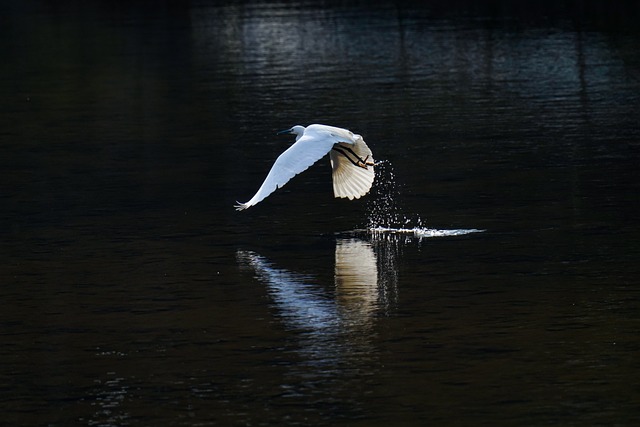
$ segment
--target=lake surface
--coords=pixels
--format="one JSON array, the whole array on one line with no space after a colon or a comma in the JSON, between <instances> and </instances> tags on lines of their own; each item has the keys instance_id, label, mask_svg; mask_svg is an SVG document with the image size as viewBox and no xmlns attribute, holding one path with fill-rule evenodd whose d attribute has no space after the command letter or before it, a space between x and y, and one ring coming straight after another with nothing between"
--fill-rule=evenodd
<instances>
[{"instance_id":1,"label":"lake surface","mask_svg":"<svg viewBox=\"0 0 640 427\"><path fill-rule=\"evenodd\" d=\"M222 425L636 425L640 417L640 196L640 35L636 2L514 5L510 2L354 3L133 2L17 1L0 6L0 222L0 410L7 425L69 426ZM329 161L324 159L253 208L237 213L232 205L251 199L277 156L294 141L275 131L311 122L341 126L363 135L380 164L372 193L356 202L332 198Z\"/></svg>"}]
</instances>

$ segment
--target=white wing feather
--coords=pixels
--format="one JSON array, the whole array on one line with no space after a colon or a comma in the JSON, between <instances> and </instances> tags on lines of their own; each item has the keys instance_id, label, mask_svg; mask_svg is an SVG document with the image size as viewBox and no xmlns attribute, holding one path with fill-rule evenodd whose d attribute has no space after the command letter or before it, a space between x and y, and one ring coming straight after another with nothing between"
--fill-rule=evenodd
<instances>
[{"instance_id":1,"label":"white wing feather","mask_svg":"<svg viewBox=\"0 0 640 427\"><path fill-rule=\"evenodd\" d=\"M350 199L359 198L368 193L372 186L375 177L374 166L368 166L365 168L355 165L344 155L336 151L331 151L330 155L332 168L333 187L335 197L346 198ZM338 145L349 148L356 153L359 158L369 163L374 163L371 151L364 141L359 135L355 135L357 138L355 144L339 143ZM346 155L357 161L352 154L345 150Z\"/></svg>"},{"instance_id":2,"label":"white wing feather","mask_svg":"<svg viewBox=\"0 0 640 427\"><path fill-rule=\"evenodd\" d=\"M335 142L332 138L323 138L319 139L305 133L302 137L278 157L257 193L247 203L240 203L235 207L239 210L243 210L255 205L271 194L277 189L285 185L291 178L307 169L330 151Z\"/></svg>"}]
</instances>

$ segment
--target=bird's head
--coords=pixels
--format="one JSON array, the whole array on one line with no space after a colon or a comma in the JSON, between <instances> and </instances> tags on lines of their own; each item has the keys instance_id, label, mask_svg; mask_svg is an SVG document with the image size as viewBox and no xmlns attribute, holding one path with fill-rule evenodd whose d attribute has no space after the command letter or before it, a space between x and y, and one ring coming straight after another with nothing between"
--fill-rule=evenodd
<instances>
[{"instance_id":1,"label":"bird's head","mask_svg":"<svg viewBox=\"0 0 640 427\"><path fill-rule=\"evenodd\" d=\"M300 125L296 125L289 129L287 129L277 132L277 134L294 134L298 136L299 137L304 133L305 129L305 127Z\"/></svg>"}]
</instances>

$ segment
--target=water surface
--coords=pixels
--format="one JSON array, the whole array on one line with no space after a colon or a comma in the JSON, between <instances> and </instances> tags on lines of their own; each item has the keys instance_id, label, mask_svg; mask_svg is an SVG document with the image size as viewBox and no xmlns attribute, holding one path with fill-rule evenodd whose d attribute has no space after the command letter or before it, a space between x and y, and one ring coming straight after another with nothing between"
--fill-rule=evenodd
<instances>
[{"instance_id":1,"label":"water surface","mask_svg":"<svg viewBox=\"0 0 640 427\"><path fill-rule=\"evenodd\" d=\"M576 9L547 2L517 8L505 2L390 4L235 2L168 2L160 5L29 1L1 5L0 129L0 243L0 409L10 425L549 425L634 425L640 417L637 355L640 348L639 237L640 92L638 10L632 2L604 6L591 1ZM355 202L332 198L328 161L322 161L250 210L237 213L232 206L253 196L277 155L293 141L274 132L310 122L342 126L362 134L381 164L372 194Z\"/></svg>"}]
</instances>

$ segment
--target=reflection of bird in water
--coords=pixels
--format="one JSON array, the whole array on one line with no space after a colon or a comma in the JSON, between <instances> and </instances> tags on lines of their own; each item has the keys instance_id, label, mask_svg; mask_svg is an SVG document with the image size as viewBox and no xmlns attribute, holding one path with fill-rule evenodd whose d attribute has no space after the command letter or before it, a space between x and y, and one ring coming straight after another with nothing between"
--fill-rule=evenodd
<instances>
[{"instance_id":1,"label":"reflection of bird in water","mask_svg":"<svg viewBox=\"0 0 640 427\"><path fill-rule=\"evenodd\" d=\"M243 210L255 205L279 188L285 185L291 178L307 169L313 164L329 153L332 167L332 176L334 193L335 197L352 199L361 197L369 191L374 181L374 162L371 151L361 136L346 129L318 124L313 124L306 127L298 125L278 133L290 133L296 135L296 142L278 157L257 193L247 202L236 205L237 210Z\"/></svg>"},{"instance_id":2,"label":"reflection of bird in water","mask_svg":"<svg viewBox=\"0 0 640 427\"><path fill-rule=\"evenodd\" d=\"M265 258L251 251L237 251L237 258L240 265L250 267L255 273L260 281L265 282L274 301L281 311L281 316L289 326L299 329L311 331L315 334L323 334L335 326L339 319L335 305L322 294L322 290L312 283L312 278L284 269L274 267L272 263Z\"/></svg>"},{"instance_id":3,"label":"reflection of bird in water","mask_svg":"<svg viewBox=\"0 0 640 427\"><path fill-rule=\"evenodd\" d=\"M378 271L376 257L370 244L356 239L346 239L337 241L335 253L335 279L337 300L346 318L351 325L367 323L378 306L379 295L378 284Z\"/></svg>"},{"instance_id":4,"label":"reflection of bird in water","mask_svg":"<svg viewBox=\"0 0 640 427\"><path fill-rule=\"evenodd\" d=\"M237 258L241 267L247 267L254 271L258 279L266 284L281 318L287 326L303 332L302 345L305 353L311 355L313 360L328 362L347 353L355 352L364 353L368 347L373 318L380 307L377 260L370 244L357 239L345 239L337 241L335 251L335 300L326 288L315 283L314 278L276 267L264 257L250 251L237 251Z\"/></svg>"}]
</instances>

